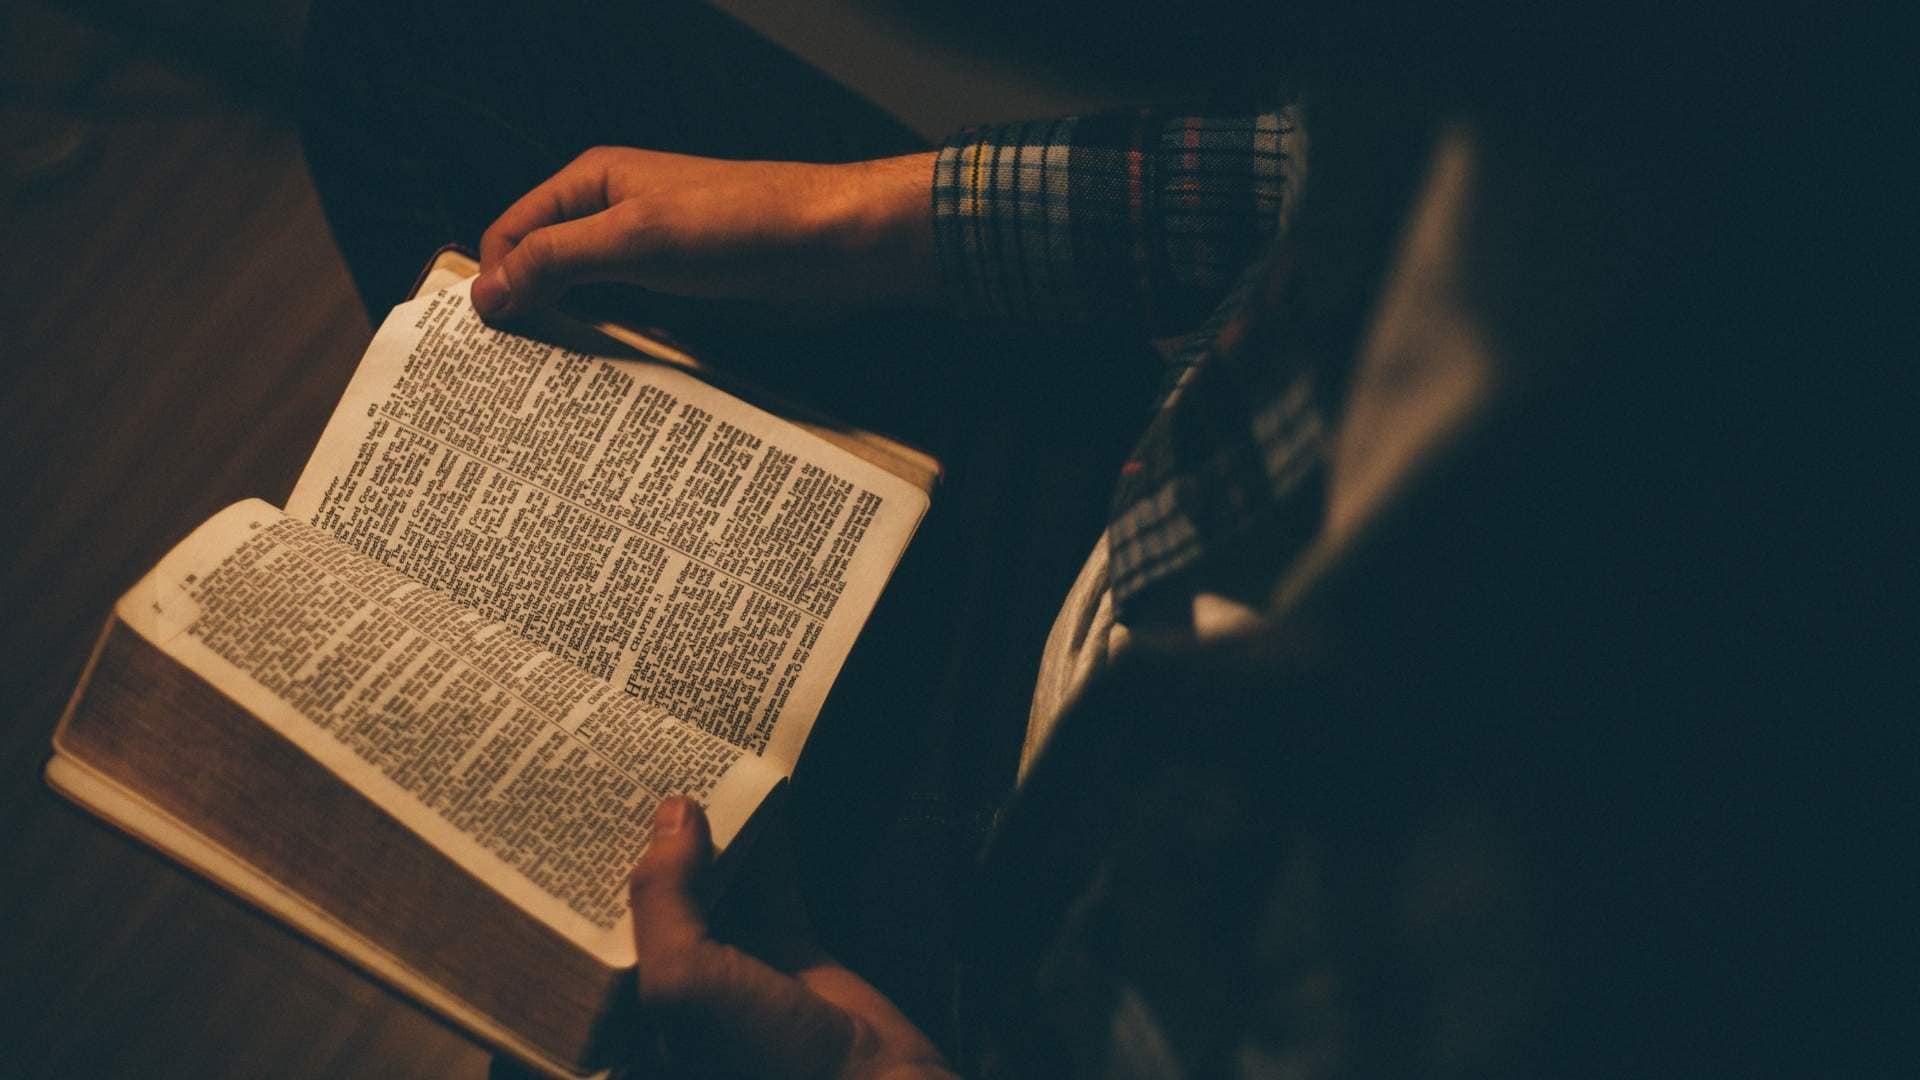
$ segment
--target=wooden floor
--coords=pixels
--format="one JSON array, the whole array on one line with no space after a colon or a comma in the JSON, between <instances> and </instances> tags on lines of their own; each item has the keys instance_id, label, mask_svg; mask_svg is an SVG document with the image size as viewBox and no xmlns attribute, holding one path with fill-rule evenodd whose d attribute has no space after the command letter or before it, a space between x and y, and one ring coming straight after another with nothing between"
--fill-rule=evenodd
<instances>
[{"instance_id":1,"label":"wooden floor","mask_svg":"<svg viewBox=\"0 0 1920 1080\"><path fill-rule=\"evenodd\" d=\"M180 535L224 504L249 495L282 501L370 333L310 189L292 120L269 100L249 99L166 60L128 51L61 16L45 27L34 16L4 44L10 124L44 95L40 48L73 48L105 62L92 164L51 190L0 194L0 575L4 669L0 701L0 1075L186 1077L476 1077L486 1073L484 1053L330 959L56 799L40 779L51 728L101 618L115 597Z\"/></svg>"}]
</instances>

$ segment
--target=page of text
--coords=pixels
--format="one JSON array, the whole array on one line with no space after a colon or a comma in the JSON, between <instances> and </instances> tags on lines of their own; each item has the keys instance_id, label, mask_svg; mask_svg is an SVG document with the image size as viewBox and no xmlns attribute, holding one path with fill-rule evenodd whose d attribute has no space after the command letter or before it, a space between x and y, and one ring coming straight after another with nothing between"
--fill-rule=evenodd
<instances>
[{"instance_id":1,"label":"page of text","mask_svg":"<svg viewBox=\"0 0 1920 1080\"><path fill-rule=\"evenodd\" d=\"M287 512L322 527L358 550L498 620L629 696L641 697L789 770L833 679L927 505L926 493L904 480L660 362L591 354L489 328L471 311L464 283L399 306L382 326L297 487Z\"/></svg>"},{"instance_id":2,"label":"page of text","mask_svg":"<svg viewBox=\"0 0 1920 1080\"><path fill-rule=\"evenodd\" d=\"M505 623L489 620L259 501L229 507L182 544L122 603L123 618L486 882L573 939L600 950L625 911L625 876L642 847L655 805L666 795L684 792L712 805L717 835L730 836L780 776L777 769L535 647Z\"/></svg>"}]
</instances>

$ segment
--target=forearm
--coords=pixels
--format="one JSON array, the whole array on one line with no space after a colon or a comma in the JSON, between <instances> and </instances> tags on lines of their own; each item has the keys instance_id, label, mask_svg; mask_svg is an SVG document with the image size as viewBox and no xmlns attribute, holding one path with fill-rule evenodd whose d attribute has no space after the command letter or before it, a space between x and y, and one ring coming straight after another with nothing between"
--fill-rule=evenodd
<instances>
[{"instance_id":1,"label":"forearm","mask_svg":"<svg viewBox=\"0 0 1920 1080\"><path fill-rule=\"evenodd\" d=\"M1160 334L1196 324L1273 238L1295 198L1304 143L1287 114L1207 120L1142 112L989 128L949 143L942 151L845 164L725 161L613 146L588 151L509 207L484 234L474 304L488 318L512 318L584 282L621 281L668 293L815 307L946 306L965 316L1041 323L1108 322Z\"/></svg>"},{"instance_id":2,"label":"forearm","mask_svg":"<svg viewBox=\"0 0 1920 1080\"><path fill-rule=\"evenodd\" d=\"M828 167L831 171L817 203L817 233L839 267L841 286L850 294L883 305L920 307L938 305L943 293L933 249L933 214L928 192L937 154L929 152Z\"/></svg>"}]
</instances>

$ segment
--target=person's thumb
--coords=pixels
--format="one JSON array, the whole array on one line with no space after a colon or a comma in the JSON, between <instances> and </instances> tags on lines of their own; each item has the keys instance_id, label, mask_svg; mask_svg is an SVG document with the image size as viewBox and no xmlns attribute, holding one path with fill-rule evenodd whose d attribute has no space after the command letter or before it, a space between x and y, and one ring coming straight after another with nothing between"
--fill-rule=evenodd
<instances>
[{"instance_id":1,"label":"person's thumb","mask_svg":"<svg viewBox=\"0 0 1920 1080\"><path fill-rule=\"evenodd\" d=\"M708 928L695 891L698 877L711 860L711 838L705 814L695 801L682 796L664 800L656 809L650 843L633 870L629 884L636 947L641 956L664 956L676 954L705 938Z\"/></svg>"},{"instance_id":2,"label":"person's thumb","mask_svg":"<svg viewBox=\"0 0 1920 1080\"><path fill-rule=\"evenodd\" d=\"M514 317L559 297L568 287L585 282L619 280L626 248L619 223L610 210L596 214L539 228L527 234L501 258L497 265L474 280L471 296L475 310L486 319Z\"/></svg>"}]
</instances>

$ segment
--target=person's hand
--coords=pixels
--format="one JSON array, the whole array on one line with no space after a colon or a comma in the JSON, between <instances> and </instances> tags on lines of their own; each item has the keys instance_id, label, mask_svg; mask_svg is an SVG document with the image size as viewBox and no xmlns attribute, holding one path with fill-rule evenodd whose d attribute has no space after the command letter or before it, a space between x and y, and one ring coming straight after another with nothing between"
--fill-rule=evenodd
<instances>
[{"instance_id":1,"label":"person's hand","mask_svg":"<svg viewBox=\"0 0 1920 1080\"><path fill-rule=\"evenodd\" d=\"M486 231L481 242L481 272L472 289L473 306L486 318L510 318L585 282L625 282L684 296L756 300L781 305L914 305L931 301L938 284L931 251L931 153L841 165L728 161L628 148L604 147L588 151L510 206Z\"/></svg>"},{"instance_id":2,"label":"person's hand","mask_svg":"<svg viewBox=\"0 0 1920 1080\"><path fill-rule=\"evenodd\" d=\"M703 811L689 799L677 798L663 802L656 813L651 844L635 868L630 883L640 1005L658 1028L674 1061L696 1062L746 1076L812 1077L839 1080L929 1080L952 1077L936 1047L871 985L815 950L792 958L785 971L710 937L703 909L695 896L697 880L712 858L711 839Z\"/></svg>"}]
</instances>

